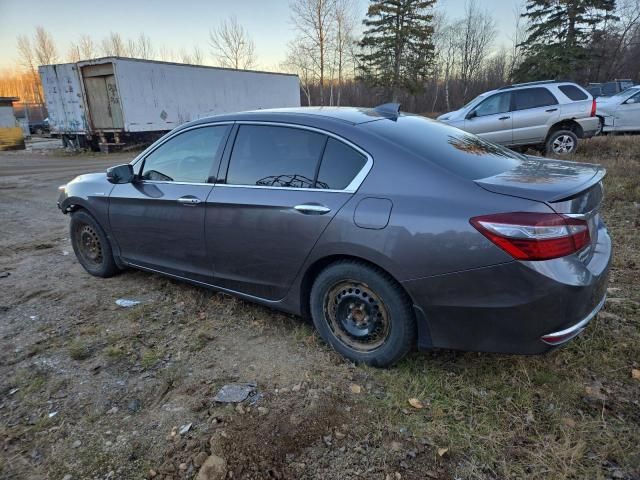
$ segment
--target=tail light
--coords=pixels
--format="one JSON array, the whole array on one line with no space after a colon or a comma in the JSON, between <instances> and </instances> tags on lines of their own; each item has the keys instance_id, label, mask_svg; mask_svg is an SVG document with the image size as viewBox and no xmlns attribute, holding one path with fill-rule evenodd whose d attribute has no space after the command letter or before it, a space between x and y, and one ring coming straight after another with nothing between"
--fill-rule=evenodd
<instances>
[{"instance_id":1,"label":"tail light","mask_svg":"<svg viewBox=\"0 0 640 480\"><path fill-rule=\"evenodd\" d=\"M591 111L590 115L591 117L595 117L596 116L596 112L597 106L596 99L594 98L593 97Z\"/></svg>"},{"instance_id":2,"label":"tail light","mask_svg":"<svg viewBox=\"0 0 640 480\"><path fill-rule=\"evenodd\" d=\"M496 245L518 260L546 260L566 256L579 251L590 243L590 236L587 221L553 213L513 212L515 213L504 213L482 216L472 218L470 222L476 229Z\"/></svg>"}]
</instances>

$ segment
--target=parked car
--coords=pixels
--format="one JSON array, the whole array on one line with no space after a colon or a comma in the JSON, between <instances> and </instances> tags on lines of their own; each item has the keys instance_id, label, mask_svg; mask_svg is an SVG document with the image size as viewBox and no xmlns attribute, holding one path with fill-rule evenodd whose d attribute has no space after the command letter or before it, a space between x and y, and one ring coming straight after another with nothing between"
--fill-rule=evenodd
<instances>
[{"instance_id":1,"label":"parked car","mask_svg":"<svg viewBox=\"0 0 640 480\"><path fill-rule=\"evenodd\" d=\"M542 151L562 155L573 153L578 145L578 138L588 138L597 133L599 122L595 116L596 106L595 100L586 90L574 83L566 82L545 81L511 85L481 94L459 110L441 115L438 120L477 135L486 140L516 149L536 148Z\"/></svg>"},{"instance_id":2,"label":"parked car","mask_svg":"<svg viewBox=\"0 0 640 480\"><path fill-rule=\"evenodd\" d=\"M633 81L630 79L617 79L613 81L601 83L590 83L586 88L589 93L595 98L606 97L612 96L625 90L633 86Z\"/></svg>"},{"instance_id":3,"label":"parked car","mask_svg":"<svg viewBox=\"0 0 640 480\"><path fill-rule=\"evenodd\" d=\"M596 112L601 122L602 132L635 132L640 131L640 85L636 85L611 97L603 98L599 99Z\"/></svg>"},{"instance_id":4,"label":"parked car","mask_svg":"<svg viewBox=\"0 0 640 480\"><path fill-rule=\"evenodd\" d=\"M298 315L310 316L323 339L348 359L381 367L393 364L414 347L538 354L560 345L580 333L603 305L611 256L611 241L599 213L605 169L595 165L527 157L460 130L420 116L399 114L397 104L373 109L341 108L295 108L222 115L191 122L172 131L128 163L100 173L81 175L62 187L58 207L71 216L70 235L76 258L91 275L108 278L127 266L157 272Z\"/></svg>"},{"instance_id":5,"label":"parked car","mask_svg":"<svg viewBox=\"0 0 640 480\"><path fill-rule=\"evenodd\" d=\"M34 135L43 135L49 132L49 128L48 117L40 121L29 121L29 127L30 133Z\"/></svg>"}]
</instances>

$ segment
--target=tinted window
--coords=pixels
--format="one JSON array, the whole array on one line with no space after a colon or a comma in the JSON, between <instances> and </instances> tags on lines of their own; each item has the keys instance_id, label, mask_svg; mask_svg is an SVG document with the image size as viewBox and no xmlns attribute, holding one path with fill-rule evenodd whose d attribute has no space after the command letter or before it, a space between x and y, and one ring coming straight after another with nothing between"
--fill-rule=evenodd
<instances>
[{"instance_id":1,"label":"tinted window","mask_svg":"<svg viewBox=\"0 0 640 480\"><path fill-rule=\"evenodd\" d=\"M477 116L484 116L508 112L510 109L510 93L507 92L494 95L483 101L475 110Z\"/></svg>"},{"instance_id":2,"label":"tinted window","mask_svg":"<svg viewBox=\"0 0 640 480\"><path fill-rule=\"evenodd\" d=\"M142 167L142 178L148 180L185 182L196 183L204 183L208 181L215 159L220 155L230 126L222 126L204 127L187 131L172 138L166 142L147 156Z\"/></svg>"},{"instance_id":3,"label":"tinted window","mask_svg":"<svg viewBox=\"0 0 640 480\"><path fill-rule=\"evenodd\" d=\"M556 98L552 95L550 91L545 88L528 88L530 89L517 90L513 92L515 97L515 109L520 110L541 107L558 104Z\"/></svg>"},{"instance_id":4,"label":"tinted window","mask_svg":"<svg viewBox=\"0 0 640 480\"><path fill-rule=\"evenodd\" d=\"M394 144L398 150L408 151L425 160L441 167L463 178L474 179L486 178L514 168L521 164L525 157L503 147L485 141L476 136L446 125L419 116L401 115L396 122L386 121L371 122L364 125L368 130L386 139Z\"/></svg>"},{"instance_id":5,"label":"tinted window","mask_svg":"<svg viewBox=\"0 0 640 480\"><path fill-rule=\"evenodd\" d=\"M573 85L563 85L558 87L560 91L564 94L570 99L574 101L584 100L588 98L587 94L577 87Z\"/></svg>"},{"instance_id":6,"label":"tinted window","mask_svg":"<svg viewBox=\"0 0 640 480\"><path fill-rule=\"evenodd\" d=\"M319 172L316 184L316 188L321 188L341 190L346 188L366 163L366 157L344 143L329 137L325 150Z\"/></svg>"},{"instance_id":7,"label":"tinted window","mask_svg":"<svg viewBox=\"0 0 640 480\"><path fill-rule=\"evenodd\" d=\"M326 136L315 132L296 128L246 125L242 125L239 129L235 142L227 174L227 183L238 185L253 185L287 187L309 188L313 186L316 169L326 142Z\"/></svg>"}]
</instances>

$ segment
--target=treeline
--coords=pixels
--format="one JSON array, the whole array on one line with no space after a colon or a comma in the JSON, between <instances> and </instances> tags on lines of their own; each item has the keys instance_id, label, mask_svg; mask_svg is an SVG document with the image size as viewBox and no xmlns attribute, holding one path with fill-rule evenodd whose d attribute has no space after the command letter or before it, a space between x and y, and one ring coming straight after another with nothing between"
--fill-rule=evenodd
<instances>
[{"instance_id":1,"label":"treeline","mask_svg":"<svg viewBox=\"0 0 640 480\"><path fill-rule=\"evenodd\" d=\"M99 40L81 34L64 55L60 53L50 34L40 26L31 37L22 35L17 38L18 70L0 73L0 95L17 96L29 102L42 102L42 93L37 73L37 65L65 61L76 61L103 56L121 56L196 64L209 64L233 68L275 70L298 73L301 83L301 96L303 105L373 105L394 100L401 102L404 110L418 112L440 112L458 108L479 93L508 83L549 79L567 79L583 84L621 78L640 80L640 0L528 0L512 12L499 12L513 19L512 34L499 44L495 13L482 8L483 2L468 0L460 18L449 17L434 0L370 0L365 18L358 18L355 0L290 0L290 22L297 35L287 46L283 61L277 66L264 66L256 55L252 36L234 16L210 29L208 45L194 45L191 50L178 50L155 45L145 33L128 39L115 31Z\"/></svg>"}]
</instances>

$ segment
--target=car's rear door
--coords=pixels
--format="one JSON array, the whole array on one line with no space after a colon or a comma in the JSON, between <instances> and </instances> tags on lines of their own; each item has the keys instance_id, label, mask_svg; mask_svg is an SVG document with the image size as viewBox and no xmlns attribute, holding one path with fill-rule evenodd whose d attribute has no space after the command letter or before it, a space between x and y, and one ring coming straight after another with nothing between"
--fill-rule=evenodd
<instances>
[{"instance_id":1,"label":"car's rear door","mask_svg":"<svg viewBox=\"0 0 640 480\"><path fill-rule=\"evenodd\" d=\"M539 87L513 90L513 143L517 145L520 144L529 144L542 143L545 141L549 127L555 123L559 119L560 113L560 106L557 99L547 88Z\"/></svg>"},{"instance_id":2,"label":"car's rear door","mask_svg":"<svg viewBox=\"0 0 640 480\"><path fill-rule=\"evenodd\" d=\"M486 140L496 143L508 145L512 143L512 116L510 110L510 98L511 94L508 92L501 92L488 97L475 107L464 123L464 130L477 135Z\"/></svg>"},{"instance_id":3,"label":"car's rear door","mask_svg":"<svg viewBox=\"0 0 640 480\"><path fill-rule=\"evenodd\" d=\"M207 201L205 228L207 247L213 258L214 283L219 287L263 298L275 300L284 297L307 256L330 221L355 191L371 166L372 159L353 145L328 133L301 126L277 124L239 123L232 134L234 141L232 151L225 154L218 181Z\"/></svg>"},{"instance_id":4,"label":"car's rear door","mask_svg":"<svg viewBox=\"0 0 640 480\"><path fill-rule=\"evenodd\" d=\"M128 263L202 281L211 281L212 275L204 237L205 202L213 187L210 179L212 172L217 171L222 152L231 128L230 124L194 127L180 132L170 137L147 154L137 165L138 179L132 183L115 185L110 196L109 215L110 226L123 258Z\"/></svg>"}]
</instances>

